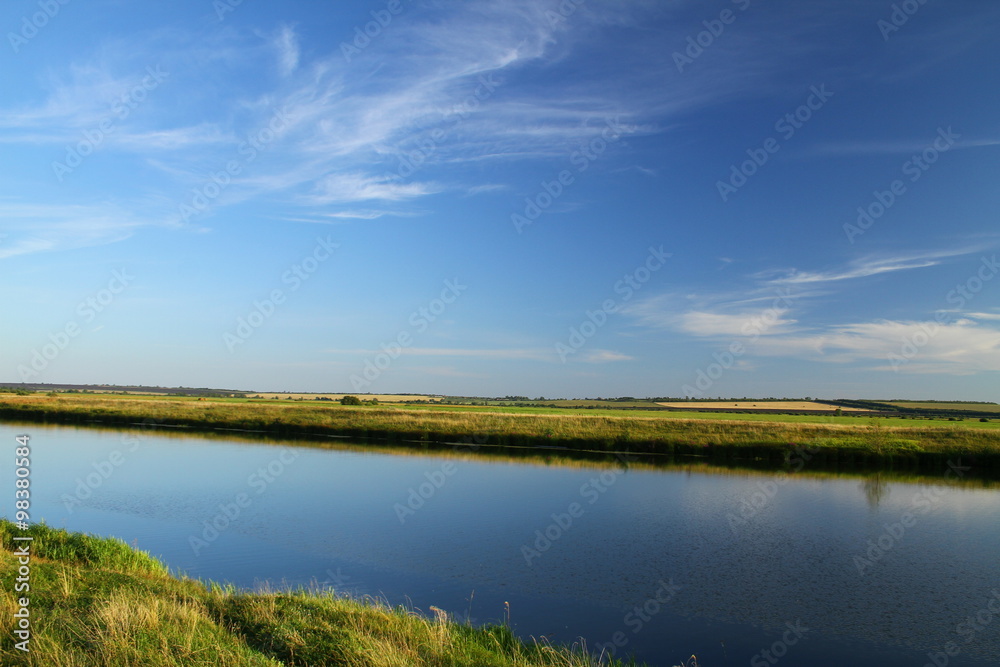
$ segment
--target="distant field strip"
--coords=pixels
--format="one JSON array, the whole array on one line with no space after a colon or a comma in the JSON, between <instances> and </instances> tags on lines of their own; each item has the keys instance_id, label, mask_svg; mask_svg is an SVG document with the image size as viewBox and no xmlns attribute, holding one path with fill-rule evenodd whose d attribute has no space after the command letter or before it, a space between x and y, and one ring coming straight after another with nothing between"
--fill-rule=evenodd
<instances>
[{"instance_id":1,"label":"distant field strip","mask_svg":"<svg viewBox=\"0 0 1000 667\"><path fill-rule=\"evenodd\" d=\"M844 407L811 401L707 401L691 402L685 401L683 402L660 402L655 405L671 408L683 409L772 410L802 410L835 412L838 408L845 412L865 412L866 410L858 408Z\"/></svg>"},{"instance_id":2,"label":"distant field strip","mask_svg":"<svg viewBox=\"0 0 1000 667\"><path fill-rule=\"evenodd\" d=\"M380 402L391 403L402 403L410 401L427 400L435 399L437 397L425 395L371 394L344 394L340 393L334 394L290 393L258 392L243 392L249 397L258 397L269 399L315 400L321 398L327 398L331 400L338 401L346 395L353 395L362 400L376 399Z\"/></svg>"},{"instance_id":3,"label":"distant field strip","mask_svg":"<svg viewBox=\"0 0 1000 667\"><path fill-rule=\"evenodd\" d=\"M881 419L873 421L864 416L753 414L722 419L728 413L638 412L621 411L606 416L583 410L548 409L547 414L521 409L457 407L432 405L405 408L393 405L343 406L335 402L189 398L165 398L101 395L62 394L58 395L0 396L0 416L7 420L120 424L137 424L147 420L164 425L214 429L243 429L274 434L326 436L339 435L424 442L461 442L473 434L489 445L559 447L568 450L630 451L651 453L710 452L709 448L745 451L749 458L778 456L805 442L829 452L841 451L846 455L931 454L1000 456L1000 420L986 420L921 422L915 419Z\"/></svg>"},{"instance_id":4,"label":"distant field strip","mask_svg":"<svg viewBox=\"0 0 1000 667\"><path fill-rule=\"evenodd\" d=\"M898 401L893 401L886 404L898 407L926 410L928 411L943 410L967 411L984 412L993 412L1000 413L1000 405L994 403L938 402Z\"/></svg>"}]
</instances>

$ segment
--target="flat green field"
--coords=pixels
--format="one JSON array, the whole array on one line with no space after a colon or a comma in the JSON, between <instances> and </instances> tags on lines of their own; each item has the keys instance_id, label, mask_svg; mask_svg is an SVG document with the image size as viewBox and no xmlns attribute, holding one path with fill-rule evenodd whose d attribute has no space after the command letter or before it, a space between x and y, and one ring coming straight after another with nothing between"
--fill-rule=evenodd
<instances>
[{"instance_id":1,"label":"flat green field","mask_svg":"<svg viewBox=\"0 0 1000 667\"><path fill-rule=\"evenodd\" d=\"M934 411L939 410L971 411L982 412L992 412L997 413L1000 417L1000 404L990 403L945 402L894 401L886 404L899 407L910 408Z\"/></svg>"},{"instance_id":2,"label":"flat green field","mask_svg":"<svg viewBox=\"0 0 1000 667\"><path fill-rule=\"evenodd\" d=\"M866 415L852 416L848 413L841 415L782 414L747 412L742 413L643 409L658 406L650 401L603 401L599 404L592 401L561 400L552 402L563 407L524 407L505 405L391 404L363 409L381 411L421 411L451 413L482 413L487 414L575 416L586 417L611 417L658 420L697 420L739 422L771 422L778 423L836 425L866 427L871 424L871 417ZM0 408L8 401L35 399L65 401L85 401L89 395L102 408L101 401L146 401L154 404L171 403L249 404L281 408L317 409L324 410L346 409L337 402L308 400L233 398L202 398L186 396L99 394L60 394L55 397L38 394L26 397L17 397L10 394L0 394ZM898 402L890 405L904 405L908 407L937 406L937 409L960 409L940 407L953 405L980 406L973 409L996 408L999 420L984 422L971 418L958 422L943 418L915 418L879 417L878 422L885 427L915 428L920 427L964 428L991 430L1000 429L1000 405L991 404L945 403L914 403ZM613 405L621 407L613 409L609 407L589 408L575 405Z\"/></svg>"},{"instance_id":3,"label":"flat green field","mask_svg":"<svg viewBox=\"0 0 1000 667\"><path fill-rule=\"evenodd\" d=\"M838 424L848 426L867 427L871 422L871 417L867 415L854 416L777 414L769 413L742 413L665 410L659 411L636 409L519 407L503 406L407 405L399 409L453 412L480 412L500 414L522 414L627 417L631 419L676 420L696 420L742 422L767 422L797 424ZM951 421L947 418L911 418L879 417L877 422L886 427L902 427L909 428L935 426L951 428L1000 429L1000 412L997 421L981 422L970 417L961 422Z\"/></svg>"},{"instance_id":4,"label":"flat green field","mask_svg":"<svg viewBox=\"0 0 1000 667\"><path fill-rule=\"evenodd\" d=\"M814 448L828 468L846 466L877 470L922 470L940 466L950 457L977 457L983 473L1000 466L1000 420L939 420L810 415L750 414L663 411L428 405L377 405L345 406L329 401L312 401L80 394L0 394L0 419L11 421L128 426L144 422L205 432L241 430L281 437L359 437L374 442L410 443L417 449L464 442L525 453L559 450L558 457L608 456L611 451L655 456L665 463L684 461L694 457L716 463L756 466L782 466L801 447Z\"/></svg>"}]
</instances>

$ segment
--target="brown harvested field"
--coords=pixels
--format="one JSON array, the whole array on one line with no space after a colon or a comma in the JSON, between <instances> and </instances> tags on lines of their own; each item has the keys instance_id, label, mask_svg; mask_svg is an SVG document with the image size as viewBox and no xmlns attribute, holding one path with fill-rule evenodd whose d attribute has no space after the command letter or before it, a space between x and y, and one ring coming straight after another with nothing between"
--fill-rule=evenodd
<instances>
[{"instance_id":1,"label":"brown harvested field","mask_svg":"<svg viewBox=\"0 0 1000 667\"><path fill-rule=\"evenodd\" d=\"M802 410L835 412L839 406L832 405L811 401L741 401L737 402L723 401L685 401L683 402L662 402L656 404L665 407L683 409L703 409L778 410ZM867 411L858 408L840 407L845 412L863 412Z\"/></svg>"}]
</instances>

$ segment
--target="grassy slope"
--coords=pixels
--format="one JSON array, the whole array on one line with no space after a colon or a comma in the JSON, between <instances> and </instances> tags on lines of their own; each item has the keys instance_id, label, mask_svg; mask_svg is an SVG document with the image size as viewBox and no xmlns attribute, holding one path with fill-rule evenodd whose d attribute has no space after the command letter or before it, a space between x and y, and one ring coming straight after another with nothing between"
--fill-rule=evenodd
<instances>
[{"instance_id":1,"label":"grassy slope","mask_svg":"<svg viewBox=\"0 0 1000 667\"><path fill-rule=\"evenodd\" d=\"M743 419L762 415L726 415L727 420L698 413L698 418L688 419L645 412L620 412L602 416L587 410L565 412L528 408L517 409L427 406L419 409L381 406L345 407L338 404L286 401L242 401L238 400L115 396L61 395L57 397L0 395L0 418L34 421L98 421L106 423L139 423L150 419L158 423L203 427L259 430L279 434L338 434L438 441L459 441L474 435L480 443L495 445L560 446L572 449L621 450L663 453L700 451L704 446L777 455L789 449L789 443L817 445L832 453L872 455L879 451L885 454L1000 455L1000 424L990 421L933 422L909 419L882 419L874 427L868 420L851 417L827 417L768 415L766 420Z\"/></svg>"},{"instance_id":2,"label":"grassy slope","mask_svg":"<svg viewBox=\"0 0 1000 667\"><path fill-rule=\"evenodd\" d=\"M302 665L316 666L457 667L545 666L586 667L596 664L591 657L568 648L522 643L504 625L477 629L438 618L434 621L404 610L314 592L244 593L171 577L161 563L117 540L93 537L35 525L25 532L0 519L0 635L0 664L53 667L205 665L214 667ZM16 606L14 584L18 565L11 551L13 534L33 536L29 594L32 628L29 654L15 649L11 640Z\"/></svg>"}]
</instances>

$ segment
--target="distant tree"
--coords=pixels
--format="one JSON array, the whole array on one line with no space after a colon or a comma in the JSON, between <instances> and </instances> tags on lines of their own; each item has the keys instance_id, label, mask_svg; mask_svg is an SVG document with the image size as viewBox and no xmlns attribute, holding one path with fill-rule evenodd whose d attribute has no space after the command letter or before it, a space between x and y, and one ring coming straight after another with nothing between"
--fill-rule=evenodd
<instances>
[{"instance_id":1,"label":"distant tree","mask_svg":"<svg viewBox=\"0 0 1000 667\"><path fill-rule=\"evenodd\" d=\"M341 405L362 405L361 401L358 397L351 395L347 395L342 397L340 401Z\"/></svg>"}]
</instances>

